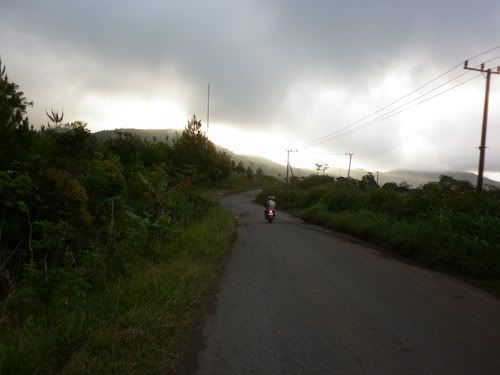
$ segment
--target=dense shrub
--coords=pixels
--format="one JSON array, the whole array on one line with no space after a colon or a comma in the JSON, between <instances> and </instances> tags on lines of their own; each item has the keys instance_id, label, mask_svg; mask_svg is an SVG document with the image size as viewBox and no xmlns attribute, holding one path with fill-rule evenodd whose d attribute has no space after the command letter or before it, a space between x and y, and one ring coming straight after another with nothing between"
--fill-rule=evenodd
<instances>
[{"instance_id":1,"label":"dense shrub","mask_svg":"<svg viewBox=\"0 0 500 375\"><path fill-rule=\"evenodd\" d=\"M393 183L386 184L380 189L366 186L360 187L356 181L338 180L334 182L321 176L314 176L307 178L303 178L290 184L282 184L263 191L257 199L262 201L267 194L276 194L279 209L298 209L303 218L364 238L373 240L394 251L406 256L410 256L432 266L452 270L478 278L500 278L500 192L493 190L477 194L469 183L455 180L446 176L441 176L440 181L428 183L415 189Z\"/></svg>"},{"instance_id":2,"label":"dense shrub","mask_svg":"<svg viewBox=\"0 0 500 375\"><path fill-rule=\"evenodd\" d=\"M201 123L194 117L189 121L183 133L171 144L147 141L125 132L117 132L107 140L100 141L86 128L86 122L62 123L63 115L54 110L49 117L53 123L36 130L30 125L26 110L31 104L17 85L8 80L4 66L0 64L0 338L4 329L15 329L16 325L22 326L30 319L36 319L39 324L48 324L72 307L84 305L88 294L93 290L105 289L109 283L127 276L140 259L148 259L165 250L176 235L203 218L216 205L211 195L203 192L210 185L220 183L232 172L231 161L226 153L218 151L215 146L201 131Z\"/></svg>"},{"instance_id":3,"label":"dense shrub","mask_svg":"<svg viewBox=\"0 0 500 375\"><path fill-rule=\"evenodd\" d=\"M328 210L333 211L353 210L357 209L361 209L365 204L365 195L362 191L357 188L351 188L340 186L332 189L328 192L321 198L321 202L326 206Z\"/></svg>"}]
</instances>

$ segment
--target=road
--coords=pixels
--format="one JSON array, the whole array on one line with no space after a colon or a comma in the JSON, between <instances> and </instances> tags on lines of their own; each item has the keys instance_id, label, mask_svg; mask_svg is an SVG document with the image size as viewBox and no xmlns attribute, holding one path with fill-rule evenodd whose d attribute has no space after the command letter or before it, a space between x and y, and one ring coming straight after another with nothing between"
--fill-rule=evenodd
<instances>
[{"instance_id":1,"label":"road","mask_svg":"<svg viewBox=\"0 0 500 375\"><path fill-rule=\"evenodd\" d=\"M196 374L413 374L500 374L500 301L481 291L443 274L412 266L384 256L374 250L299 220L279 211L277 219L272 225L263 221L263 208L252 203L253 193L244 193L224 198L222 203L239 217L238 235L219 290L215 310L207 319L203 328L203 346L196 356Z\"/></svg>"}]
</instances>

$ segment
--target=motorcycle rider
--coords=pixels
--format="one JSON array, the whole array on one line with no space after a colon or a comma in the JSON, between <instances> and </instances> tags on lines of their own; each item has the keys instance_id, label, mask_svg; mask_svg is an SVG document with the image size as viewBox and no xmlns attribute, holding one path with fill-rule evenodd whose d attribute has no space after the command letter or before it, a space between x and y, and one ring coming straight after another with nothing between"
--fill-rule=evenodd
<instances>
[{"instance_id":1,"label":"motorcycle rider","mask_svg":"<svg viewBox=\"0 0 500 375\"><path fill-rule=\"evenodd\" d=\"M275 209L276 205L276 199L274 195L269 195L266 197L265 206L266 210L269 209Z\"/></svg>"},{"instance_id":2,"label":"motorcycle rider","mask_svg":"<svg viewBox=\"0 0 500 375\"><path fill-rule=\"evenodd\" d=\"M274 195L269 195L266 197L265 204L265 208L264 213L266 220L268 217L268 212L269 210L273 210L274 212L276 205L276 199Z\"/></svg>"}]
</instances>

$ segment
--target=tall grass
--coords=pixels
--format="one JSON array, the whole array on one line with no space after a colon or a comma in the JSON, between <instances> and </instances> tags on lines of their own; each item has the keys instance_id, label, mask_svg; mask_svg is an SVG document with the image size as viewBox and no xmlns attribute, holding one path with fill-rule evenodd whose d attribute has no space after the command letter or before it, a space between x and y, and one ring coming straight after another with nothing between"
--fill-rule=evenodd
<instances>
[{"instance_id":1,"label":"tall grass","mask_svg":"<svg viewBox=\"0 0 500 375\"><path fill-rule=\"evenodd\" d=\"M234 228L231 215L218 206L212 208L200 221L182 231L164 248L148 249L149 257L137 257L129 267L128 273L100 290L95 290L89 297L83 308L68 309L66 314L55 316L50 320L33 317L26 319L23 325L4 330L0 342L0 372L7 374L48 374L60 371L67 374L109 373L126 374L163 373L172 366L190 332L192 319L208 289L212 287L216 276L220 269Z\"/></svg>"},{"instance_id":2,"label":"tall grass","mask_svg":"<svg viewBox=\"0 0 500 375\"><path fill-rule=\"evenodd\" d=\"M369 211L353 211L331 212L326 207L317 205L310 208L297 211L302 218L364 239L372 241L402 255L411 257L426 264L442 269L457 271L466 275L478 278L500 278L500 245L496 242L492 243L480 238L469 228L470 232L460 230L454 226L457 218L448 213L443 213L432 218L423 218L414 220L402 219L395 219L385 213L376 213ZM498 218L495 225L500 225ZM490 221L486 226L493 225Z\"/></svg>"},{"instance_id":3,"label":"tall grass","mask_svg":"<svg viewBox=\"0 0 500 375\"><path fill-rule=\"evenodd\" d=\"M477 195L471 186L444 176L440 183L430 183L415 189L403 192L382 188L360 188L352 181L348 184L322 180L318 176L289 184L276 185L263 191L256 200L261 200L268 194L276 194L279 208L292 210L305 219L376 243L390 250L436 268L458 273L475 279L492 280L500 280L500 201L499 192L493 191Z\"/></svg>"}]
</instances>

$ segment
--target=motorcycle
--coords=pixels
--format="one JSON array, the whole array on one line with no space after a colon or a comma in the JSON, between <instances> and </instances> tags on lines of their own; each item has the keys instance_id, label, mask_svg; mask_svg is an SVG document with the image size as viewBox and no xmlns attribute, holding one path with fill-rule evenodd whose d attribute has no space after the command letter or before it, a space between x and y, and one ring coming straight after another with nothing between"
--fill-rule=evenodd
<instances>
[{"instance_id":1,"label":"motorcycle","mask_svg":"<svg viewBox=\"0 0 500 375\"><path fill-rule=\"evenodd\" d=\"M265 218L270 224L275 219L276 215L275 209L271 208L267 208L264 213L265 213Z\"/></svg>"}]
</instances>

